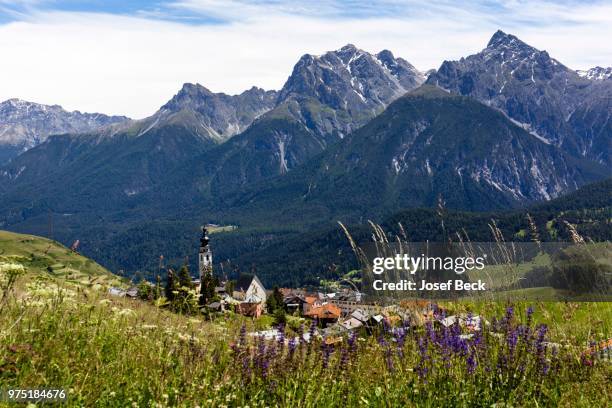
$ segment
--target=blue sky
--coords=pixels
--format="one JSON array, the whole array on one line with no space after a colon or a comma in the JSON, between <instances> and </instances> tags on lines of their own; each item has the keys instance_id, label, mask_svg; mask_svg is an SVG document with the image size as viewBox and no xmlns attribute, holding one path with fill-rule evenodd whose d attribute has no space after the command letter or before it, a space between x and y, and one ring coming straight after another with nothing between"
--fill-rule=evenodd
<instances>
[{"instance_id":1,"label":"blue sky","mask_svg":"<svg viewBox=\"0 0 612 408\"><path fill-rule=\"evenodd\" d=\"M321 54L350 42L367 51L376 52L386 48L409 61L422 70L437 68L444 59L456 59L483 49L493 32L500 28L549 53L564 64L576 69L612 65L612 1L491 1L479 0L467 2L450 1L380 0L360 1L208 0L144 1L0 0L0 45L3 61L0 79L0 100L15 97L46 103L58 103L67 108L143 117L151 114L177 91L183 82L199 82L214 91L237 93L253 85L269 88L280 88L297 60L304 53Z\"/></svg>"}]
</instances>

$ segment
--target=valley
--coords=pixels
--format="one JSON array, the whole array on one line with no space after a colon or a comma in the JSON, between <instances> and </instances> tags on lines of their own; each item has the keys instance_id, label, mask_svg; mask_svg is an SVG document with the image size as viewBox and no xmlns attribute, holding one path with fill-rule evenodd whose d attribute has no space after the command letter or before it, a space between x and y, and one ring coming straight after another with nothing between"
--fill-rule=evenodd
<instances>
[{"instance_id":1,"label":"valley","mask_svg":"<svg viewBox=\"0 0 612 408\"><path fill-rule=\"evenodd\" d=\"M435 207L442 206L466 225L456 225L455 231L472 226L473 220L520 218L530 209L611 175L606 153L610 148L610 123L602 117L610 90L607 76L579 74L510 34L496 32L483 51L458 62L448 61L427 76L388 50L372 54L351 45L317 56L306 54L297 63L281 91L266 91L255 87L238 95L215 94L199 84L187 84L151 118L126 122L87 133L56 135L13 159L0 170L0 227L16 231L50 236L68 245L79 238L83 252L126 278L138 272L152 278L159 254L174 262L196 259L190 244L203 224L235 225L239 229L218 234L223 259L228 270L258 268L267 283L317 283L311 277L345 273L356 267L336 222L347 223L359 237L368 220L383 223L404 212L416 239L441 239ZM532 104L535 92L549 95L549 114L566 117L572 109L575 117L556 130L538 121L545 113ZM600 239L607 239L605 215L610 203L599 205L595 223L575 222ZM525 239L525 219L503 232L516 239ZM537 219L542 231L548 231L562 212ZM302 253L302 260L282 265L288 253L287 247ZM561 224L548 239L563 239L564 229ZM578 113L584 117L605 120L588 124L577 120ZM571 80L572 86L560 92L556 83ZM547 134L564 131L561 141ZM576 102L587 92L588 105ZM588 153L585 142L602 155ZM325 256L316 240L326 243ZM525 77L532 70L538 75Z\"/></svg>"}]
</instances>

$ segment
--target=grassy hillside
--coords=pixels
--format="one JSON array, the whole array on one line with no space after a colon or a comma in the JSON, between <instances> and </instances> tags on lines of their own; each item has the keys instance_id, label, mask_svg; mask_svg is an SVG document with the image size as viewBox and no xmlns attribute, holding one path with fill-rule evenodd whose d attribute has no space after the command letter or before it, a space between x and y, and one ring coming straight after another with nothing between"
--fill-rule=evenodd
<instances>
[{"instance_id":1,"label":"grassy hillside","mask_svg":"<svg viewBox=\"0 0 612 408\"><path fill-rule=\"evenodd\" d=\"M0 230L0 265L22 265L31 279L43 277L50 279L99 286L125 285L126 281L114 275L94 261L79 254L52 240L32 235L20 234Z\"/></svg>"}]
</instances>

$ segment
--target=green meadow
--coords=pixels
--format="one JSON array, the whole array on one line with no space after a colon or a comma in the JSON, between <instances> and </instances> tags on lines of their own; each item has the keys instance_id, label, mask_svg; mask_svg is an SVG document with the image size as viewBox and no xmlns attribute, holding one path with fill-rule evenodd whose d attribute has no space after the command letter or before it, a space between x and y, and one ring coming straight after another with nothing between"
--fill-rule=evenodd
<instances>
[{"instance_id":1,"label":"green meadow","mask_svg":"<svg viewBox=\"0 0 612 408\"><path fill-rule=\"evenodd\" d=\"M374 333L359 332L327 342L316 335L317 329L295 318L282 330L282 339L264 341L249 334L273 325L273 319L254 320L230 313L205 319L202 315L180 315L139 300L108 296L108 286L126 284L98 265L47 239L1 232L0 238L0 383L3 388L64 388L69 396L64 406L139 407L259 407L272 406L295 407L358 406L402 407L411 406L517 407L521 406L604 407L610 404L611 363L598 353L587 351L589 344L612 338L612 307L611 303L528 302L444 302L437 305L448 314L470 314L483 316L487 321L480 333L469 333L459 326L448 329L435 324L387 325ZM307 332L314 333L310 341L298 340Z\"/></svg>"}]
</instances>

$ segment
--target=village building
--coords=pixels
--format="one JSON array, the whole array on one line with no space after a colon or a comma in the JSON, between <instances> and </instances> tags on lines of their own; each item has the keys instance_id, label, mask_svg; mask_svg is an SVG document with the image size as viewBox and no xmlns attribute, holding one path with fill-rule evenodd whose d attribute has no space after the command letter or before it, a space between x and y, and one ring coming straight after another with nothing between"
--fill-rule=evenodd
<instances>
[{"instance_id":1,"label":"village building","mask_svg":"<svg viewBox=\"0 0 612 408\"><path fill-rule=\"evenodd\" d=\"M321 306L323 302L317 297L319 296L305 296L303 305L303 313L305 316L314 308L319 307Z\"/></svg>"},{"instance_id":2,"label":"village building","mask_svg":"<svg viewBox=\"0 0 612 408\"><path fill-rule=\"evenodd\" d=\"M252 278L250 283L245 292L242 284L239 291L234 291L234 298L242 301L237 306L237 312L243 315L258 318L264 313L264 309L267 298L267 296L265 288L257 276L255 274Z\"/></svg>"},{"instance_id":3,"label":"village building","mask_svg":"<svg viewBox=\"0 0 612 408\"><path fill-rule=\"evenodd\" d=\"M315 318L324 326L328 324L336 322L340 318L341 314L341 309L335 305L331 303L326 303L319 306L315 306L310 308L304 315L305 317Z\"/></svg>"},{"instance_id":4,"label":"village building","mask_svg":"<svg viewBox=\"0 0 612 408\"><path fill-rule=\"evenodd\" d=\"M256 275L254 275L252 280L246 292L245 297L245 302L252 303L265 303L267 299L266 291L263 285Z\"/></svg>"},{"instance_id":5,"label":"village building","mask_svg":"<svg viewBox=\"0 0 612 408\"><path fill-rule=\"evenodd\" d=\"M369 314L362 309L356 309L351 313L350 318L354 318L363 323L367 322L369 319Z\"/></svg>"},{"instance_id":6,"label":"village building","mask_svg":"<svg viewBox=\"0 0 612 408\"><path fill-rule=\"evenodd\" d=\"M295 294L291 294L283 299L283 301L285 308L289 313L293 313L297 311L301 313L303 310L303 306L306 302L305 298L301 296Z\"/></svg>"},{"instance_id":7,"label":"village building","mask_svg":"<svg viewBox=\"0 0 612 408\"><path fill-rule=\"evenodd\" d=\"M264 313L264 307L262 303L256 303L242 302L237 305L237 312L245 316L251 317L258 318Z\"/></svg>"},{"instance_id":8,"label":"village building","mask_svg":"<svg viewBox=\"0 0 612 408\"><path fill-rule=\"evenodd\" d=\"M346 330L350 330L357 329L363 326L363 322L355 318L352 317L347 320L341 323L341 324Z\"/></svg>"}]
</instances>

